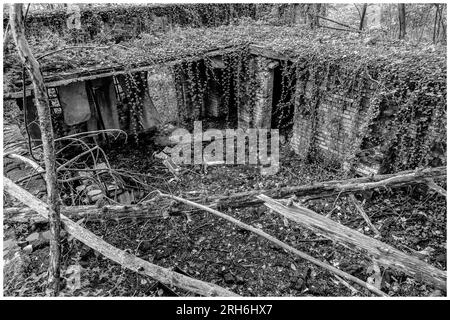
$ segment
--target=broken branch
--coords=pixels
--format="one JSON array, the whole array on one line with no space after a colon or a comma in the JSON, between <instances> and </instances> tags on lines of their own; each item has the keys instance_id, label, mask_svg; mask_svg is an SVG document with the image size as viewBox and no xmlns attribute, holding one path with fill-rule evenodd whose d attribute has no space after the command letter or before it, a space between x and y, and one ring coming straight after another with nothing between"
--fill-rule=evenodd
<instances>
[{"instance_id":1,"label":"broken branch","mask_svg":"<svg viewBox=\"0 0 450 320\"><path fill-rule=\"evenodd\" d=\"M358 292L358 290L352 286L346 281L337 275L334 275L339 282L341 283L351 291L352 295L356 295Z\"/></svg>"},{"instance_id":2,"label":"broken branch","mask_svg":"<svg viewBox=\"0 0 450 320\"><path fill-rule=\"evenodd\" d=\"M91 232L77 224L65 216L61 214L61 221L66 231L75 238L91 248L97 251L106 257L128 269L142 275L151 277L160 282L170 286L175 286L194 293L206 296L238 296L238 295L217 285L205 282L182 275L151 263L115 247L109 244ZM38 213L45 218L48 218L49 210L47 205L22 188L13 183L10 179L4 177L3 187L5 191Z\"/></svg>"},{"instance_id":3,"label":"broken branch","mask_svg":"<svg viewBox=\"0 0 450 320\"><path fill-rule=\"evenodd\" d=\"M331 240L339 242L351 248L357 248L362 250L370 255L380 264L403 272L415 278L420 281L424 281L440 289L446 290L446 272L438 269L387 244L372 238L350 228L342 225L313 211L306 208L296 207L287 207L265 195L261 195L257 197L264 201L266 206L287 218L298 223L304 227Z\"/></svg>"},{"instance_id":4,"label":"broken branch","mask_svg":"<svg viewBox=\"0 0 450 320\"><path fill-rule=\"evenodd\" d=\"M155 211L149 211L154 206L145 204L138 206L116 205L106 205L100 208L95 205L77 206L69 206L61 207L61 213L73 220L78 220L84 218L88 221L98 221L132 219L144 219L161 217L162 215ZM5 221L17 222L18 223L40 223L47 222L47 219L38 214L37 212L28 207L20 208L14 207L12 208L5 208L3 213Z\"/></svg>"},{"instance_id":5,"label":"broken branch","mask_svg":"<svg viewBox=\"0 0 450 320\"><path fill-rule=\"evenodd\" d=\"M347 29L334 27L322 25L320 27L329 29L341 31L352 32L360 33L363 32L358 30L352 29Z\"/></svg>"},{"instance_id":6,"label":"broken branch","mask_svg":"<svg viewBox=\"0 0 450 320\"><path fill-rule=\"evenodd\" d=\"M16 159L21 161L27 164L39 173L39 174L44 173L45 173L45 171L39 164L32 160L28 158L21 155L15 154L8 154L8 157L12 159Z\"/></svg>"},{"instance_id":7,"label":"broken branch","mask_svg":"<svg viewBox=\"0 0 450 320\"><path fill-rule=\"evenodd\" d=\"M94 154L93 156L92 152L100 147L96 146L94 146L94 147L87 150L79 154L70 160L66 162L57 168L57 171L60 171L70 165L83 156L91 152L92 158L95 159Z\"/></svg>"},{"instance_id":8,"label":"broken branch","mask_svg":"<svg viewBox=\"0 0 450 320\"><path fill-rule=\"evenodd\" d=\"M363 218L371 229L373 230L376 235L380 235L380 233L378 229L373 225L370 219L360 205L359 205L357 200L353 194L350 194L349 197L350 199L353 203L359 213Z\"/></svg>"},{"instance_id":9,"label":"broken branch","mask_svg":"<svg viewBox=\"0 0 450 320\"><path fill-rule=\"evenodd\" d=\"M380 296L387 296L385 293L373 286L355 277L332 266L292 247L259 229L255 228L223 213L208 207L176 196L160 193L164 197L170 198L185 204L204 210L224 219L244 229L254 233L279 246L284 249L329 271L358 284L367 289Z\"/></svg>"},{"instance_id":10,"label":"broken branch","mask_svg":"<svg viewBox=\"0 0 450 320\"><path fill-rule=\"evenodd\" d=\"M431 179L425 179L426 183L430 189L431 189L442 195L442 196L446 197L446 190L435 183L433 179L429 178Z\"/></svg>"},{"instance_id":11,"label":"broken branch","mask_svg":"<svg viewBox=\"0 0 450 320\"><path fill-rule=\"evenodd\" d=\"M350 29L352 29L352 31L359 32L360 34L361 30L359 30L349 25L333 20L329 18L324 17L319 15L316 15L317 17L330 22L346 27Z\"/></svg>"},{"instance_id":12,"label":"broken branch","mask_svg":"<svg viewBox=\"0 0 450 320\"><path fill-rule=\"evenodd\" d=\"M213 206L218 208L229 207L242 207L258 205L264 203L259 199L254 198L260 194L264 194L273 198L282 198L294 195L301 197L310 196L311 199L333 196L341 193L343 194L378 188L389 188L401 187L415 184L424 183L424 179L429 178L437 179L446 177L446 167L428 168L421 171L410 170L393 174L377 175L369 177L355 178L344 180L337 180L321 182L305 185L262 190L255 190L237 193L230 195L221 195L204 198L205 197L199 197L191 200L199 202L199 201L212 202Z\"/></svg>"}]
</instances>

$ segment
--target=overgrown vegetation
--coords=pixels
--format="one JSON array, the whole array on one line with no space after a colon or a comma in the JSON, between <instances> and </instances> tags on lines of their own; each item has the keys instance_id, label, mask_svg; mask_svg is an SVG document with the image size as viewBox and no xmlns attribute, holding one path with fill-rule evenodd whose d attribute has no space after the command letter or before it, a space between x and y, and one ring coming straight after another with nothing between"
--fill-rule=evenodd
<instances>
[{"instance_id":1,"label":"overgrown vegetation","mask_svg":"<svg viewBox=\"0 0 450 320\"><path fill-rule=\"evenodd\" d=\"M288 57L292 63L284 63L282 89L284 97L289 91L289 102L284 98L280 100L279 110L291 110L297 98L302 101L302 112L313 118L317 116L315 111L323 92L343 94L352 99L352 104L363 108L365 91L373 91L366 120L361 127L358 137L359 141L365 141L364 148L373 153L375 149L384 154L388 162L394 152L398 160L383 166L387 172L428 165L433 162L439 164L445 163L445 130L446 68L445 48L427 47L417 47L395 41L383 41L375 45L365 45L359 37L327 30L320 30L313 33L303 28L281 26L277 27L247 21L237 26L231 25L205 29L199 28L185 29L158 35L142 34L140 38L104 49L80 48L58 52L41 60L44 75L52 75L58 72L81 73L86 69L109 68L126 68L178 61L174 68L175 79L179 78L177 68L183 68L187 76L193 107L201 111L209 78L215 76L204 53L232 47L237 48L224 56L226 67L221 80L225 95L225 109L236 108L245 104L252 108L255 102L255 72L250 61L249 44L255 44L279 55ZM40 54L67 46L67 42L56 35L49 34L47 40L41 38L32 40L33 49ZM17 81L21 74L15 55L6 55L5 60L6 79ZM378 136L374 136L373 124L375 119L379 127L380 112L393 113ZM305 84L312 83L311 96L295 91L293 84L297 79L303 79ZM360 142L349 142L347 161L351 161L359 151ZM396 132L386 132L387 127L395 128ZM7 87L11 89L15 87L11 81ZM436 159L438 153L441 158L439 163ZM393 148L401 148L397 153ZM390 139L383 139L384 134ZM385 140L380 146L380 139Z\"/></svg>"},{"instance_id":2,"label":"overgrown vegetation","mask_svg":"<svg viewBox=\"0 0 450 320\"><path fill-rule=\"evenodd\" d=\"M181 271L193 277L225 286L244 296L371 296L364 288L357 292L350 290L328 272L280 249L250 233L209 214L168 201L158 201L153 209L160 216L136 221L129 219L88 222L84 220L78 222L110 243L156 264ZM317 165L306 164L284 147L281 161L285 164L278 175L263 178L257 173L258 169L250 166L215 166L206 175L199 166L191 167L177 180L172 181L159 162L151 157L152 149L137 149L129 145L119 144L107 152L112 166L131 172L147 172L152 168L152 187L186 196L192 194L206 195L300 185L346 177ZM446 269L445 251L446 218L445 199L434 193L427 193L421 185L410 189L361 192L356 197L364 202L364 209L383 236L382 240L408 253L433 248L425 260L437 267ZM430 296L434 289L390 268L383 268L378 272L374 271L372 261L363 253L350 250L287 221L263 206L248 208L228 209L226 213L249 224L262 228L282 241L322 259L360 278L381 281L381 288L391 296ZM66 286L61 296L189 296L193 294L180 289L163 286L152 279L137 274L109 261L71 237L63 239L63 271L72 265L81 265L81 287ZM4 289L7 296L45 296L45 273L48 248L42 247L32 254L38 259L24 259L21 277L8 277ZM374 236L345 195L341 196L307 201L304 206L367 235ZM13 224L4 233L10 235L12 227L19 243L26 240L29 234L46 231L46 224L33 225ZM63 277L70 279L71 275L68 271Z\"/></svg>"}]
</instances>

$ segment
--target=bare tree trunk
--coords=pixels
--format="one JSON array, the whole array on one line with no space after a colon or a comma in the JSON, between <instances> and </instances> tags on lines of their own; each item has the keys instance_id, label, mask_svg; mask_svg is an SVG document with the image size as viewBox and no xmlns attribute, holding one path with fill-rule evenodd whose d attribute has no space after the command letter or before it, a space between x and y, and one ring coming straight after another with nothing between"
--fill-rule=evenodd
<instances>
[{"instance_id":1,"label":"bare tree trunk","mask_svg":"<svg viewBox=\"0 0 450 320\"><path fill-rule=\"evenodd\" d=\"M363 6L361 12L361 18L359 28L359 30L363 30L364 28L365 23L365 19L367 8L367 4L363 4Z\"/></svg>"},{"instance_id":2,"label":"bare tree trunk","mask_svg":"<svg viewBox=\"0 0 450 320\"><path fill-rule=\"evenodd\" d=\"M422 14L421 20L419 26L422 26L420 31L419 36L417 40L417 43L421 43L420 42L423 36L423 34L426 26L427 25L422 22L424 21L428 21L428 18L431 10L427 11L425 18Z\"/></svg>"},{"instance_id":3,"label":"bare tree trunk","mask_svg":"<svg viewBox=\"0 0 450 320\"><path fill-rule=\"evenodd\" d=\"M437 42L436 41L436 30L438 18L438 8L436 5L435 17L434 21L433 36L433 43Z\"/></svg>"},{"instance_id":4,"label":"bare tree trunk","mask_svg":"<svg viewBox=\"0 0 450 320\"><path fill-rule=\"evenodd\" d=\"M443 4L441 8L440 14L441 16L440 20L442 25L442 41L445 45L446 43L446 38L447 40L446 31L446 25L442 16L444 9L446 9L445 4Z\"/></svg>"},{"instance_id":5,"label":"bare tree trunk","mask_svg":"<svg viewBox=\"0 0 450 320\"><path fill-rule=\"evenodd\" d=\"M206 211L224 219L244 229L256 234L288 251L321 267L327 270L345 278L356 283L380 296L387 296L386 294L377 288L357 278L330 265L292 247L259 229L244 223L228 215L203 205L175 196L161 193L161 196L167 197L190 206Z\"/></svg>"},{"instance_id":6,"label":"bare tree trunk","mask_svg":"<svg viewBox=\"0 0 450 320\"><path fill-rule=\"evenodd\" d=\"M307 20L309 25L311 29L315 29L315 28L320 26L319 21L319 17L317 16L321 14L321 12L322 4L307 4Z\"/></svg>"},{"instance_id":7,"label":"bare tree trunk","mask_svg":"<svg viewBox=\"0 0 450 320\"><path fill-rule=\"evenodd\" d=\"M437 25L436 38L436 42L439 42L440 30L441 24L440 22L441 18L440 11L440 7L437 3L436 8L438 21L437 19Z\"/></svg>"},{"instance_id":8,"label":"bare tree trunk","mask_svg":"<svg viewBox=\"0 0 450 320\"><path fill-rule=\"evenodd\" d=\"M388 187L393 188L422 183L426 183L425 179L437 179L446 177L446 167L440 167L436 168L429 168L422 171L415 171L411 170L387 175L378 175L370 177L355 178L344 180L340 180L320 182L306 185L291 186L273 189L246 191L232 194L222 195L215 194L207 197L208 198L200 197L190 199L197 202L205 201L212 207L222 208L229 207L243 207L259 205L263 202L255 197L260 194L264 194L273 198L283 198L294 195L298 197L314 199L341 194L343 194Z\"/></svg>"},{"instance_id":9,"label":"bare tree trunk","mask_svg":"<svg viewBox=\"0 0 450 320\"><path fill-rule=\"evenodd\" d=\"M10 7L10 20L11 32L18 51L19 56L30 75L33 85L35 98L39 119L39 123L42 136L42 140L44 155L44 162L46 171L45 176L48 198L47 200L50 213L49 216L50 229L52 236L50 243L50 257L48 285L53 295L57 295L60 288L60 201L57 183L57 179L55 161L55 151L51 119L50 108L46 89L39 64L32 53L25 37L25 33L23 11L23 4L15 4Z\"/></svg>"},{"instance_id":10,"label":"bare tree trunk","mask_svg":"<svg viewBox=\"0 0 450 320\"><path fill-rule=\"evenodd\" d=\"M405 39L406 33L406 5L404 4L398 4L398 8L399 24L399 39Z\"/></svg>"},{"instance_id":11,"label":"bare tree trunk","mask_svg":"<svg viewBox=\"0 0 450 320\"><path fill-rule=\"evenodd\" d=\"M446 33L444 20L442 16L443 9L445 8L445 4L435 4L436 8L436 13L434 25L433 38L433 43L436 43L440 41L441 29L441 25L442 27L442 35L441 39L445 44L446 37Z\"/></svg>"}]
</instances>

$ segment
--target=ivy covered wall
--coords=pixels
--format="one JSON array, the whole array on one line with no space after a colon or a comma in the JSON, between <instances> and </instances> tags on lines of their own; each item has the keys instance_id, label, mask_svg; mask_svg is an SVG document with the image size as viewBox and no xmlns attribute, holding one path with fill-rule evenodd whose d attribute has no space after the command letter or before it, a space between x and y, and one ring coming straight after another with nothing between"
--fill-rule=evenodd
<instances>
[{"instance_id":1,"label":"ivy covered wall","mask_svg":"<svg viewBox=\"0 0 450 320\"><path fill-rule=\"evenodd\" d=\"M208 57L200 60L188 61L173 66L173 72L177 90L178 110L180 124L187 126L191 125L194 120L201 120L209 117L220 119L231 127L239 126L244 126L242 122L244 118L246 123L253 123L249 117L252 112L246 110L255 104L255 91L257 87L255 58L251 56L248 47L242 47L217 57Z\"/></svg>"},{"instance_id":2,"label":"ivy covered wall","mask_svg":"<svg viewBox=\"0 0 450 320\"><path fill-rule=\"evenodd\" d=\"M220 108L223 119L229 120L236 115L235 121L227 124L244 128L277 128L289 140L294 151L305 159L321 160L347 168L355 168L363 173L390 172L421 167L442 165L446 164L446 131L445 108L446 98L445 67L440 59L421 64L417 67L411 67L410 60L386 60L378 65L353 68L349 65L330 60L315 60L311 57L301 57L296 60L284 61L253 54L247 47L222 55L223 66L220 73L205 61L186 64L179 79L181 115L184 123L206 118L210 106L207 97L210 90L209 79L218 77Z\"/></svg>"},{"instance_id":3,"label":"ivy covered wall","mask_svg":"<svg viewBox=\"0 0 450 320\"><path fill-rule=\"evenodd\" d=\"M377 44L366 43L360 36L322 30L315 32L299 27L263 25L259 22L245 21L241 24L225 25L215 28L187 28L159 37L149 35L102 50L85 50L61 51L68 43L62 40L54 47L53 41L31 41L34 50L46 57L40 60L45 79L55 79L67 73L71 76L88 72L100 72L116 68L125 70L145 66L174 65L172 70L176 85L179 122L186 124L205 117L219 118L227 126L279 128L303 158L315 159L322 158L352 167L362 164L377 166L385 172L442 164L446 163L446 97L447 91L446 47L422 46L401 42L380 40ZM22 67L15 54L8 54L4 61L5 87L20 93L21 87ZM47 51L55 49L55 53L49 57ZM211 52L220 57L211 57Z\"/></svg>"},{"instance_id":4,"label":"ivy covered wall","mask_svg":"<svg viewBox=\"0 0 450 320\"><path fill-rule=\"evenodd\" d=\"M261 9L255 4L233 4L229 3L217 4L165 4L98 7L83 7L80 12L80 29L74 29L68 28L67 21L69 16L66 10L61 9L44 12L29 13L26 22L28 36L41 37L49 32L63 35L72 34L73 38L79 41L83 41L106 37L121 41L135 37L142 33L165 32L176 27L215 27L220 25L227 24L244 17L254 20ZM8 22L8 16L5 15L3 23L5 28Z\"/></svg>"},{"instance_id":5,"label":"ivy covered wall","mask_svg":"<svg viewBox=\"0 0 450 320\"><path fill-rule=\"evenodd\" d=\"M370 97L375 92L373 83L364 78L348 79L343 75L335 74L326 78L320 83L315 83L312 73L305 78L297 80L294 121L294 127L291 140L293 149L304 158L313 157L319 157L328 162L343 164L352 160L358 151L361 137L360 129L367 120ZM355 86L350 90L343 90L340 81L346 82L353 81ZM368 163L368 165L376 167L377 163Z\"/></svg>"}]
</instances>

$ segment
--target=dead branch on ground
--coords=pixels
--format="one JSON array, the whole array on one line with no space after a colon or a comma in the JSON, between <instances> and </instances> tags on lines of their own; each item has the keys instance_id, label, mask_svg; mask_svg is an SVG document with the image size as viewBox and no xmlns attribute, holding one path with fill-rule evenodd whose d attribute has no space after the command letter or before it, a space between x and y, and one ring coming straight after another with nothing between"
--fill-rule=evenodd
<instances>
[{"instance_id":1,"label":"dead branch on ground","mask_svg":"<svg viewBox=\"0 0 450 320\"><path fill-rule=\"evenodd\" d=\"M6 156L12 159L16 159L21 161L25 163L34 169L39 174L45 173L45 170L37 163L33 160L28 158L21 155L16 154L12 153L13 154L9 154Z\"/></svg>"},{"instance_id":2,"label":"dead branch on ground","mask_svg":"<svg viewBox=\"0 0 450 320\"><path fill-rule=\"evenodd\" d=\"M362 208L360 204L358 204L358 201L353 194L350 194L349 197L352 202L361 216L362 216L365 221L375 234L379 236L380 235L380 231L373 225L370 219Z\"/></svg>"},{"instance_id":3,"label":"dead branch on ground","mask_svg":"<svg viewBox=\"0 0 450 320\"><path fill-rule=\"evenodd\" d=\"M259 229L246 224L234 218L216 210L194 202L175 196L161 193L161 196L166 197L197 208L207 211L236 225L244 229L254 233L279 246L284 249L329 271L353 282L369 290L379 296L387 296L386 294L377 288L355 277L332 266L292 247Z\"/></svg>"},{"instance_id":4,"label":"dead branch on ground","mask_svg":"<svg viewBox=\"0 0 450 320\"><path fill-rule=\"evenodd\" d=\"M175 286L188 291L205 296L238 296L238 295L217 285L194 279L153 264L113 246L109 244L96 235L77 224L65 216L61 214L61 221L65 229L69 234L89 247L95 250L111 260L132 271L138 273L143 276L148 276L160 282L170 286ZM20 201L45 218L48 218L49 210L47 205L22 188L16 185L9 179L5 177L3 182L4 190L9 194Z\"/></svg>"},{"instance_id":5,"label":"dead branch on ground","mask_svg":"<svg viewBox=\"0 0 450 320\"><path fill-rule=\"evenodd\" d=\"M152 200L149 200L138 205L106 205L102 207L98 207L97 205L73 206L61 206L61 213L73 220L78 220L84 218L88 221L101 221L112 220L117 221L127 219L142 219L159 218L163 216L156 207ZM4 221L20 223L40 223L47 222L46 218L42 217L35 211L28 207L12 207L10 208L4 208L3 215ZM172 213L172 212L168 215L180 215L182 212Z\"/></svg>"},{"instance_id":6,"label":"dead branch on ground","mask_svg":"<svg viewBox=\"0 0 450 320\"><path fill-rule=\"evenodd\" d=\"M425 179L426 183L430 189L434 190L435 191L439 194L445 197L446 197L446 190L441 187L435 183L433 179L429 178L431 179Z\"/></svg>"},{"instance_id":7,"label":"dead branch on ground","mask_svg":"<svg viewBox=\"0 0 450 320\"><path fill-rule=\"evenodd\" d=\"M387 244L372 238L350 228L342 225L315 212L306 208L296 207L287 207L265 195L258 195L259 199L265 201L265 205L285 217L296 222L306 228L331 240L339 242L351 248L357 248L362 250L374 258L377 262L386 267L390 267L397 270L405 273L419 280L431 284L440 289L446 290L446 272L438 269Z\"/></svg>"},{"instance_id":8,"label":"dead branch on ground","mask_svg":"<svg viewBox=\"0 0 450 320\"><path fill-rule=\"evenodd\" d=\"M217 208L238 207L245 207L259 205L264 202L254 197L260 194L264 194L273 198L286 198L295 195L299 198L307 197L310 199L316 199L333 196L340 194L352 193L380 188L395 188L418 184L423 184L427 178L440 179L446 177L446 166L443 167L429 168L421 170L412 170L400 172L393 174L380 175L342 180L335 180L290 187L284 187L275 189L257 190L236 193L229 195L220 195L196 197L189 200L197 202L211 203L209 205Z\"/></svg>"}]
</instances>

